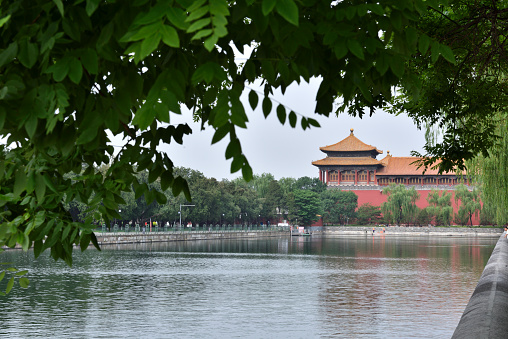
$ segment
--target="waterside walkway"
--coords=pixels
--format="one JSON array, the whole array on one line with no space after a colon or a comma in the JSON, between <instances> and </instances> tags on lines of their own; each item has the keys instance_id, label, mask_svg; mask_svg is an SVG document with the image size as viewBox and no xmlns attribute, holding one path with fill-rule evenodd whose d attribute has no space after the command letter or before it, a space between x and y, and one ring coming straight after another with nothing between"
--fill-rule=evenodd
<instances>
[{"instance_id":1,"label":"waterside walkway","mask_svg":"<svg viewBox=\"0 0 508 339\"><path fill-rule=\"evenodd\" d=\"M483 272L477 285L467 305L459 323L452 337L456 339L483 338L508 338L508 239L501 235Z\"/></svg>"},{"instance_id":2,"label":"waterside walkway","mask_svg":"<svg viewBox=\"0 0 508 339\"><path fill-rule=\"evenodd\" d=\"M120 231L116 232L95 232L99 245L114 244L141 243L180 241L189 241L196 240L219 239L247 238L266 237L272 237L285 236L289 234L289 228L280 227L214 227L208 228L190 228L172 229L164 231L152 232L124 232Z\"/></svg>"},{"instance_id":3,"label":"waterside walkway","mask_svg":"<svg viewBox=\"0 0 508 339\"><path fill-rule=\"evenodd\" d=\"M370 235L374 234L376 236L383 235L387 236L394 235L421 236L425 235L440 236L494 236L502 233L504 229L500 228L476 227L472 228L464 227L415 227L393 226L380 227L354 226L327 226L323 227L311 227L313 234L322 234L328 236L359 235ZM386 231L383 233L383 229Z\"/></svg>"}]
</instances>

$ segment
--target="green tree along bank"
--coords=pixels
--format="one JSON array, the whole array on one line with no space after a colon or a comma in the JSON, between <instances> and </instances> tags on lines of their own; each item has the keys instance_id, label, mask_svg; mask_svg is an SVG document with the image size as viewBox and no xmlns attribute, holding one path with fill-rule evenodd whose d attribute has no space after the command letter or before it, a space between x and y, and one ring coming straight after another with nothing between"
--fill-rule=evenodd
<instances>
[{"instance_id":1,"label":"green tree along bank","mask_svg":"<svg viewBox=\"0 0 508 339\"><path fill-rule=\"evenodd\" d=\"M146 206L135 212L150 214L152 203L166 204L168 188L175 197L182 192L187 200L191 199L189 186L184 177L176 172L170 157L157 149L158 144L183 143L184 137L192 132L186 124L172 125L172 115L180 113L184 104L205 127L214 130L212 143L228 138L224 157L231 161L231 172L241 171L245 179L252 180L253 172L237 135L237 128L247 128L248 113L239 97L248 90L250 109L260 105L265 116L275 113L281 123L305 129L319 126L315 119L273 102L271 96L274 90L319 77L321 84L316 97L316 113L327 116L346 111L360 117L392 102L392 88L397 86L417 108L404 106L418 123L445 121L450 134L442 148L428 148L428 156L441 156L443 169L458 165L490 146L495 135L485 108L496 109L504 99L504 87L496 85L500 78L487 72L478 77L471 71L504 69L493 63L483 66L489 51L472 58L461 52L464 44L448 38L449 26L458 23L465 29L480 29L479 41L489 41L497 63L506 45L499 42L497 18L504 15L506 2L425 0L342 1L336 2L312 0L296 1L159 0L115 1L12 0L0 2L0 139L5 140L0 152L0 245L14 246L18 243L26 250L33 246L36 257L49 248L53 257L71 264L73 243L85 250L91 241L98 248L92 229L94 220L119 218L119 206L126 205L126 199L146 199ZM74 221L66 205L74 201L85 218L81 223ZM240 66L235 59L235 50L243 50L247 46L253 49L251 55ZM116 151L110 143L111 134L124 139L125 145ZM429 98L452 98L456 101L434 100L429 110L419 104ZM262 79L262 92L249 90L247 85ZM459 91L456 86L463 83L479 85ZM149 186L159 180L161 192ZM493 20L477 20L477 12ZM146 181L136 174L146 170ZM333 107L337 98L340 103L336 111ZM428 88L440 90L434 96ZM276 205L293 202L273 201ZM464 128L473 125L487 128Z\"/></svg>"}]
</instances>

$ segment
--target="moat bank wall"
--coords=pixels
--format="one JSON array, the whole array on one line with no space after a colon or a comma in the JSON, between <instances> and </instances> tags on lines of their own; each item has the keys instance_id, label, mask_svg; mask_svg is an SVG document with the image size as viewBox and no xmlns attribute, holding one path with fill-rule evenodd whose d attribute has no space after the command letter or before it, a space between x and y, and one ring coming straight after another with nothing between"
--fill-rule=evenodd
<instances>
[{"instance_id":1,"label":"moat bank wall","mask_svg":"<svg viewBox=\"0 0 508 339\"><path fill-rule=\"evenodd\" d=\"M96 233L97 240L100 245L105 244L117 244L140 243L162 242L181 241L220 239L249 238L286 236L289 232L271 231L204 231L202 232L173 232L167 233L163 232L157 233L139 233L141 232L123 233L119 232L115 233Z\"/></svg>"},{"instance_id":2,"label":"moat bank wall","mask_svg":"<svg viewBox=\"0 0 508 339\"><path fill-rule=\"evenodd\" d=\"M412 227L394 226L384 227L385 232L383 233L383 227L343 226L327 226L319 227L310 227L313 234L321 234L329 236L354 235L368 234L372 235L374 230L374 235L383 235L387 236L392 235L403 235L414 236L425 235L448 236L494 236L502 233L504 228L477 228L455 227Z\"/></svg>"},{"instance_id":3,"label":"moat bank wall","mask_svg":"<svg viewBox=\"0 0 508 339\"><path fill-rule=\"evenodd\" d=\"M501 235L483 272L477 285L466 307L452 338L462 339L491 338L506 338L508 335L508 241L503 234Z\"/></svg>"}]
</instances>

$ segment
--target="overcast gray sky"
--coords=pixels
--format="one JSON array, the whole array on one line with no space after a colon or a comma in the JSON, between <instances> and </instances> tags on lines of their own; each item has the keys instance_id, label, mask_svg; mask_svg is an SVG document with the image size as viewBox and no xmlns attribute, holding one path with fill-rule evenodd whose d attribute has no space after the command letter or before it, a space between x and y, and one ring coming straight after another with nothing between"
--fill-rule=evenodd
<instances>
[{"instance_id":1,"label":"overcast gray sky","mask_svg":"<svg viewBox=\"0 0 508 339\"><path fill-rule=\"evenodd\" d=\"M315 108L315 96L320 81L314 80L309 84L303 83L299 86L293 86L286 91L285 96L275 93L275 99L296 112L318 120L322 128L313 128L302 131L299 122L294 130L287 122L283 127L279 122L274 111L266 120L259 107L253 112L248 104L245 105L249 121L246 129L236 129L244 151L255 174L270 173L277 179L284 177L298 178L303 176L318 177L318 169L310 163L326 156L318 147L333 144L347 137L353 127L355 136L366 143L375 146L384 152L378 159L385 156L388 149L393 156L409 156L412 150L421 151L425 142L424 131L418 130L410 118L404 115L396 116L380 111L370 117L354 118L342 113L338 118L334 115L328 118L319 116L313 113ZM200 132L200 123L192 123L192 113L186 112L180 116L171 114L171 124L187 122L193 131L192 135L184 137L184 145L172 144L160 147L173 161L175 166L182 166L198 170L208 177L232 179L241 176L241 172L230 174L230 160L226 160L224 154L230 136L211 146L211 141L214 131L210 127ZM246 96L243 103L247 103Z\"/></svg>"}]
</instances>

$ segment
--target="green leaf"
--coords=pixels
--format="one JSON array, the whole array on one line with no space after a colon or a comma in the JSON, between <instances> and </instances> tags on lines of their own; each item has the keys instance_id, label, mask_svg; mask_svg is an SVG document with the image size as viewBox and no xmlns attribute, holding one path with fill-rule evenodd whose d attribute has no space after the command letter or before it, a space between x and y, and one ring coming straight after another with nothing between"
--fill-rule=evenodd
<instances>
[{"instance_id":1,"label":"green leaf","mask_svg":"<svg viewBox=\"0 0 508 339\"><path fill-rule=\"evenodd\" d=\"M7 22L8 22L11 16L10 14L6 16L1 19L0 20L0 28Z\"/></svg>"},{"instance_id":2,"label":"green leaf","mask_svg":"<svg viewBox=\"0 0 508 339\"><path fill-rule=\"evenodd\" d=\"M0 281L2 281L5 276L6 272L7 271L2 271L0 274Z\"/></svg>"},{"instance_id":3,"label":"green leaf","mask_svg":"<svg viewBox=\"0 0 508 339\"><path fill-rule=\"evenodd\" d=\"M274 9L277 2L277 0L263 0L262 5L262 12L264 16L266 16L270 13L271 13L273 9Z\"/></svg>"},{"instance_id":4,"label":"green leaf","mask_svg":"<svg viewBox=\"0 0 508 339\"><path fill-rule=\"evenodd\" d=\"M286 120L286 112L285 107L281 104L279 104L276 111L277 111L277 116L281 124L284 125Z\"/></svg>"},{"instance_id":5,"label":"green leaf","mask_svg":"<svg viewBox=\"0 0 508 339\"><path fill-rule=\"evenodd\" d=\"M389 62L390 68L397 77L401 79L404 74L405 70L405 65L402 59L399 57L397 57L395 56L390 59L390 64Z\"/></svg>"},{"instance_id":6,"label":"green leaf","mask_svg":"<svg viewBox=\"0 0 508 339\"><path fill-rule=\"evenodd\" d=\"M16 56L18 52L18 46L17 42L11 42L8 47L0 53L0 67L2 67L7 64L11 62Z\"/></svg>"},{"instance_id":7,"label":"green leaf","mask_svg":"<svg viewBox=\"0 0 508 339\"><path fill-rule=\"evenodd\" d=\"M178 34L176 30L176 29L171 26L167 25L163 25L161 28L160 32L162 36L162 41L167 45L171 47L178 48L180 47L180 42Z\"/></svg>"},{"instance_id":8,"label":"green leaf","mask_svg":"<svg viewBox=\"0 0 508 339\"><path fill-rule=\"evenodd\" d=\"M422 34L419 39L418 44L418 48L421 54L424 55L425 55L429 47L430 43L430 39L427 35L423 34Z\"/></svg>"},{"instance_id":9,"label":"green leaf","mask_svg":"<svg viewBox=\"0 0 508 339\"><path fill-rule=\"evenodd\" d=\"M232 140L231 140L226 149L225 154L226 159L228 159L232 158L241 154L241 145L239 140L238 139L234 139Z\"/></svg>"},{"instance_id":10,"label":"green leaf","mask_svg":"<svg viewBox=\"0 0 508 339\"><path fill-rule=\"evenodd\" d=\"M309 127L308 126L307 118L302 117L301 122L301 126L303 130L305 130Z\"/></svg>"},{"instance_id":11,"label":"green leaf","mask_svg":"<svg viewBox=\"0 0 508 339\"><path fill-rule=\"evenodd\" d=\"M90 74L97 74L98 72L98 59L96 51L92 49L88 48L80 52L80 57L79 57L82 64L85 68Z\"/></svg>"},{"instance_id":12,"label":"green leaf","mask_svg":"<svg viewBox=\"0 0 508 339\"><path fill-rule=\"evenodd\" d=\"M6 291L5 293L8 294L11 290L14 284L14 276L12 276L8 282L7 284Z\"/></svg>"},{"instance_id":13,"label":"green leaf","mask_svg":"<svg viewBox=\"0 0 508 339\"><path fill-rule=\"evenodd\" d=\"M319 123L319 122L314 119L310 118L307 118L308 122L310 125L318 128L321 127Z\"/></svg>"},{"instance_id":14,"label":"green leaf","mask_svg":"<svg viewBox=\"0 0 508 339\"><path fill-rule=\"evenodd\" d=\"M70 60L69 67L69 71L68 75L70 80L76 84L79 84L79 81L80 83L83 72L82 66L80 62L77 58L73 58Z\"/></svg>"},{"instance_id":15,"label":"green leaf","mask_svg":"<svg viewBox=\"0 0 508 339\"><path fill-rule=\"evenodd\" d=\"M19 271L15 273L15 276L22 276L28 273L28 270L22 270L24 271Z\"/></svg>"},{"instance_id":16,"label":"green leaf","mask_svg":"<svg viewBox=\"0 0 508 339\"><path fill-rule=\"evenodd\" d=\"M206 29L198 32L190 39L193 40L197 40L210 35L213 32L212 29Z\"/></svg>"},{"instance_id":17,"label":"green leaf","mask_svg":"<svg viewBox=\"0 0 508 339\"><path fill-rule=\"evenodd\" d=\"M78 139L77 137L76 144L78 145L82 145L88 143L92 141L96 138L98 131L98 126L94 125L90 126L86 126L87 128L79 134Z\"/></svg>"},{"instance_id":18,"label":"green leaf","mask_svg":"<svg viewBox=\"0 0 508 339\"><path fill-rule=\"evenodd\" d=\"M55 193L59 194L59 193L55 187L53 183L49 177L48 174L44 174L43 177L44 182L46 186L50 188L50 190L54 192Z\"/></svg>"},{"instance_id":19,"label":"green leaf","mask_svg":"<svg viewBox=\"0 0 508 339\"><path fill-rule=\"evenodd\" d=\"M207 18L206 18L198 20L191 24L191 26L187 29L187 33L191 33L200 30L211 23L211 18L209 17ZM198 39L194 37L193 36L192 40Z\"/></svg>"},{"instance_id":20,"label":"green leaf","mask_svg":"<svg viewBox=\"0 0 508 339\"><path fill-rule=\"evenodd\" d=\"M29 285L29 279L25 277L23 277L19 279L19 283L22 288L27 288Z\"/></svg>"},{"instance_id":21,"label":"green leaf","mask_svg":"<svg viewBox=\"0 0 508 339\"><path fill-rule=\"evenodd\" d=\"M350 52L357 57L362 60L364 60L364 54L363 49L361 45L357 40L349 39L347 41L347 46Z\"/></svg>"},{"instance_id":22,"label":"green leaf","mask_svg":"<svg viewBox=\"0 0 508 339\"><path fill-rule=\"evenodd\" d=\"M72 229L72 225L70 222L64 229L62 233L61 239L62 243L67 237Z\"/></svg>"},{"instance_id":23,"label":"green leaf","mask_svg":"<svg viewBox=\"0 0 508 339\"><path fill-rule=\"evenodd\" d=\"M186 20L187 22L191 22L199 19L209 13L209 6L203 6L201 7L196 9L192 11L189 10L190 13Z\"/></svg>"},{"instance_id":24,"label":"green leaf","mask_svg":"<svg viewBox=\"0 0 508 339\"><path fill-rule=\"evenodd\" d=\"M186 183L185 179L184 179L180 176L179 176L174 179L173 187L172 188L172 192L175 197L177 196L185 189Z\"/></svg>"},{"instance_id":25,"label":"green leaf","mask_svg":"<svg viewBox=\"0 0 508 339\"><path fill-rule=\"evenodd\" d=\"M98 7L100 0L87 0L86 3L86 12L89 17L92 16L92 15Z\"/></svg>"},{"instance_id":26,"label":"green leaf","mask_svg":"<svg viewBox=\"0 0 508 339\"><path fill-rule=\"evenodd\" d=\"M25 39L20 42L19 48L18 59L18 60L27 68L31 69L36 62L39 54L37 45L29 42L28 39Z\"/></svg>"},{"instance_id":27,"label":"green leaf","mask_svg":"<svg viewBox=\"0 0 508 339\"><path fill-rule=\"evenodd\" d=\"M166 191L171 185L173 181L173 175L172 170L165 170L161 175L161 181L160 179L161 185L161 189L164 191Z\"/></svg>"},{"instance_id":28,"label":"green leaf","mask_svg":"<svg viewBox=\"0 0 508 339\"><path fill-rule=\"evenodd\" d=\"M299 22L299 13L298 8L294 1L292 0L277 0L276 7L277 12L287 21L292 24L296 26L298 26Z\"/></svg>"},{"instance_id":29,"label":"green leaf","mask_svg":"<svg viewBox=\"0 0 508 339\"><path fill-rule=\"evenodd\" d=\"M239 155L241 156L234 157L232 162L231 165L230 171L231 173L235 173L241 169L242 169L244 162L245 159L243 155Z\"/></svg>"},{"instance_id":30,"label":"green leaf","mask_svg":"<svg viewBox=\"0 0 508 339\"><path fill-rule=\"evenodd\" d=\"M160 42L162 37L160 33L158 32L149 36L142 41L138 58L141 60L143 59L152 53L158 46Z\"/></svg>"},{"instance_id":31,"label":"green leaf","mask_svg":"<svg viewBox=\"0 0 508 339\"><path fill-rule=\"evenodd\" d=\"M346 41L342 39L339 39L335 44L333 50L337 59L339 60L343 58L347 55L348 51L348 48L346 44Z\"/></svg>"},{"instance_id":32,"label":"green leaf","mask_svg":"<svg viewBox=\"0 0 508 339\"><path fill-rule=\"evenodd\" d=\"M223 69L215 62L207 62L204 64L199 66L193 74L191 79L194 84L197 84L204 80L208 85L215 79L222 81L226 80L226 75Z\"/></svg>"},{"instance_id":33,"label":"green leaf","mask_svg":"<svg viewBox=\"0 0 508 339\"><path fill-rule=\"evenodd\" d=\"M91 234L89 233L83 233L82 231L80 238L80 245L81 251L83 251L87 249L90 243L91 239Z\"/></svg>"},{"instance_id":34,"label":"green leaf","mask_svg":"<svg viewBox=\"0 0 508 339\"><path fill-rule=\"evenodd\" d=\"M258 104L259 100L257 92L255 90L251 90L249 93L248 99L252 110L255 110Z\"/></svg>"},{"instance_id":35,"label":"green leaf","mask_svg":"<svg viewBox=\"0 0 508 339\"><path fill-rule=\"evenodd\" d=\"M145 103L135 114L135 116L132 122L133 125L137 125L141 130L143 130L147 128L151 125L156 115L156 111L153 107L153 104L149 103L150 102L145 102Z\"/></svg>"},{"instance_id":36,"label":"green leaf","mask_svg":"<svg viewBox=\"0 0 508 339\"><path fill-rule=\"evenodd\" d=\"M0 107L0 130L2 130L4 126L6 115L7 115L4 107ZM1 178L1 173L0 175L0 180Z\"/></svg>"},{"instance_id":37,"label":"green leaf","mask_svg":"<svg viewBox=\"0 0 508 339\"><path fill-rule=\"evenodd\" d=\"M167 197L162 193L158 191L155 191L155 199L157 202L158 203L162 205L166 203L167 201Z\"/></svg>"},{"instance_id":38,"label":"green leaf","mask_svg":"<svg viewBox=\"0 0 508 339\"><path fill-rule=\"evenodd\" d=\"M34 241L34 257L36 258L40 257L39 256L42 252L43 246L43 244L42 240L38 240Z\"/></svg>"},{"instance_id":39,"label":"green leaf","mask_svg":"<svg viewBox=\"0 0 508 339\"><path fill-rule=\"evenodd\" d=\"M443 57L449 62L453 64L457 63L456 62L454 54L452 50L449 46L443 45L441 43L440 48L440 52Z\"/></svg>"},{"instance_id":40,"label":"green leaf","mask_svg":"<svg viewBox=\"0 0 508 339\"><path fill-rule=\"evenodd\" d=\"M186 13L183 9L175 7L170 7L166 9L166 15L171 24L178 28L178 29L185 30L189 27L189 23L185 22L187 17Z\"/></svg>"},{"instance_id":41,"label":"green leaf","mask_svg":"<svg viewBox=\"0 0 508 339\"><path fill-rule=\"evenodd\" d=\"M296 127L297 120L297 116L296 116L295 112L291 111L289 115L289 122L291 127L294 128Z\"/></svg>"},{"instance_id":42,"label":"green leaf","mask_svg":"<svg viewBox=\"0 0 508 339\"><path fill-rule=\"evenodd\" d=\"M244 165L242 168L242 174L245 181L251 181L253 177L253 172L251 167L246 161Z\"/></svg>"},{"instance_id":43,"label":"green leaf","mask_svg":"<svg viewBox=\"0 0 508 339\"><path fill-rule=\"evenodd\" d=\"M262 103L262 107L263 113L266 119L271 112L272 108L272 102L270 98L266 96L265 96Z\"/></svg>"},{"instance_id":44,"label":"green leaf","mask_svg":"<svg viewBox=\"0 0 508 339\"><path fill-rule=\"evenodd\" d=\"M30 139L32 139L35 133L37 128L38 120L36 116L33 115L29 117L25 123L25 129Z\"/></svg>"},{"instance_id":45,"label":"green leaf","mask_svg":"<svg viewBox=\"0 0 508 339\"><path fill-rule=\"evenodd\" d=\"M53 1L56 5L62 17L64 17L64 7L62 1L63 0L53 0Z\"/></svg>"},{"instance_id":46,"label":"green leaf","mask_svg":"<svg viewBox=\"0 0 508 339\"><path fill-rule=\"evenodd\" d=\"M231 125L229 124L224 124L224 125L218 128L215 132L211 143L212 145L218 142L224 138L230 131L231 129Z\"/></svg>"},{"instance_id":47,"label":"green leaf","mask_svg":"<svg viewBox=\"0 0 508 339\"><path fill-rule=\"evenodd\" d=\"M413 27L409 27L405 30L406 36L406 41L408 46L413 53L415 50L415 46L417 45L418 39L418 35L416 29Z\"/></svg>"},{"instance_id":48,"label":"green leaf","mask_svg":"<svg viewBox=\"0 0 508 339\"><path fill-rule=\"evenodd\" d=\"M440 44L436 41L432 41L431 46L431 59L432 63L434 63L438 60L440 53Z\"/></svg>"},{"instance_id":49,"label":"green leaf","mask_svg":"<svg viewBox=\"0 0 508 339\"><path fill-rule=\"evenodd\" d=\"M69 57L64 57L56 62L54 65L50 66L47 70L48 73L53 73L53 77L55 81L60 82L66 77L70 69L70 64L71 58Z\"/></svg>"},{"instance_id":50,"label":"green leaf","mask_svg":"<svg viewBox=\"0 0 508 339\"><path fill-rule=\"evenodd\" d=\"M97 250L100 251L101 251L101 249L98 243L95 233L92 232L91 235L91 239L92 243Z\"/></svg>"},{"instance_id":51,"label":"green leaf","mask_svg":"<svg viewBox=\"0 0 508 339\"><path fill-rule=\"evenodd\" d=\"M30 243L29 236L27 234L23 234L23 239L21 243L22 250L26 252L30 246L31 242Z\"/></svg>"},{"instance_id":52,"label":"green leaf","mask_svg":"<svg viewBox=\"0 0 508 339\"><path fill-rule=\"evenodd\" d=\"M15 181L13 189L13 193L15 197L19 197L22 192L25 191L26 187L27 178L26 173L25 173L23 168L18 168L15 173Z\"/></svg>"}]
</instances>

